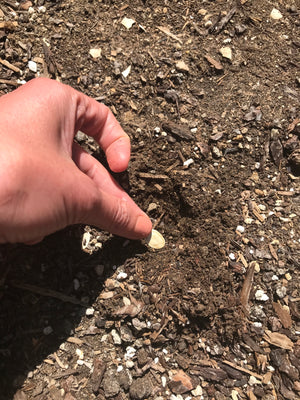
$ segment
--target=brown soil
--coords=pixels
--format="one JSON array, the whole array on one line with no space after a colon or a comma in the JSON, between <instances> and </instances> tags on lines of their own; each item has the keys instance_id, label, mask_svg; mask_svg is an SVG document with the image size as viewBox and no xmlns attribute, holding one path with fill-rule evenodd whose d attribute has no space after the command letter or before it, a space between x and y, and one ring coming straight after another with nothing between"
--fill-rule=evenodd
<instances>
[{"instance_id":1,"label":"brown soil","mask_svg":"<svg viewBox=\"0 0 300 400\"><path fill-rule=\"evenodd\" d=\"M176 1L36 0L30 9L28 2L2 1L0 7L0 58L21 69L21 74L0 63L0 93L4 94L18 85L18 79L26 81L41 74L59 80L109 105L132 140L132 159L128 172L116 177L136 201L148 214L167 241L163 250L151 250L144 243L124 240L91 227L72 227L49 237L33 247L18 245L1 247L0 379L1 399L189 399L298 399L300 394L299 287L299 84L299 32L300 18L298 1ZM77 141L97 157L102 157L96 145L82 133L77 133ZM90 232L89 254L81 250L83 232ZM129 30L121 24L124 16L136 21ZM269 17L273 7L281 11L282 18L276 20ZM95 59L88 53L91 48L101 48L101 57ZM222 56L219 49L226 47L232 50L231 60ZM37 73L28 70L28 60L37 62ZM137 352L128 360L128 345ZM128 77L121 75L130 65Z\"/></svg>"}]
</instances>

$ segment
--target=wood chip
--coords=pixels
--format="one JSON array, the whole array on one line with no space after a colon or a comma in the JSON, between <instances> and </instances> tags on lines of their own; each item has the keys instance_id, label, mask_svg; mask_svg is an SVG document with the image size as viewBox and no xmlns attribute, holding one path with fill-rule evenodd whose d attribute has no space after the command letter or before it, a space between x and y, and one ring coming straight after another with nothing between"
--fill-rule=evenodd
<instances>
[{"instance_id":1,"label":"wood chip","mask_svg":"<svg viewBox=\"0 0 300 400\"><path fill-rule=\"evenodd\" d=\"M140 172L136 174L141 178L148 179L161 180L165 180L170 178L166 175L160 174L156 174Z\"/></svg>"},{"instance_id":2,"label":"wood chip","mask_svg":"<svg viewBox=\"0 0 300 400\"><path fill-rule=\"evenodd\" d=\"M240 299L241 303L245 310L249 311L249 305L248 300L249 302L249 297L252 285L255 267L255 262L251 262L247 272L247 274L244 281L240 296Z\"/></svg>"},{"instance_id":3,"label":"wood chip","mask_svg":"<svg viewBox=\"0 0 300 400\"><path fill-rule=\"evenodd\" d=\"M205 58L216 70L221 71L223 70L223 66L217 61L209 55L206 55L204 56Z\"/></svg>"},{"instance_id":4,"label":"wood chip","mask_svg":"<svg viewBox=\"0 0 300 400\"><path fill-rule=\"evenodd\" d=\"M4 21L0 22L0 29L4 29L8 31L14 31L15 29L18 25L19 24L15 21Z\"/></svg>"},{"instance_id":5,"label":"wood chip","mask_svg":"<svg viewBox=\"0 0 300 400\"><path fill-rule=\"evenodd\" d=\"M67 342L72 343L78 345L82 345L84 342L80 339L76 337L69 337L67 340Z\"/></svg>"},{"instance_id":6,"label":"wood chip","mask_svg":"<svg viewBox=\"0 0 300 400\"><path fill-rule=\"evenodd\" d=\"M294 345L292 341L285 335L277 332L271 332L270 330L266 330L265 332L264 339L269 343L273 345L284 349L291 350L292 350Z\"/></svg>"},{"instance_id":7,"label":"wood chip","mask_svg":"<svg viewBox=\"0 0 300 400\"><path fill-rule=\"evenodd\" d=\"M257 378L258 379L263 380L263 376L256 373L245 368L239 366L231 362L226 360L222 360L222 362L240 371L244 372Z\"/></svg>"},{"instance_id":8,"label":"wood chip","mask_svg":"<svg viewBox=\"0 0 300 400\"><path fill-rule=\"evenodd\" d=\"M274 248L270 242L269 245L269 249L272 256L277 262L278 260L278 258L276 250Z\"/></svg>"},{"instance_id":9,"label":"wood chip","mask_svg":"<svg viewBox=\"0 0 300 400\"><path fill-rule=\"evenodd\" d=\"M180 125L171 121L167 121L162 124L162 126L163 130L177 138L189 141L194 139L194 135L190 132L189 128L185 125Z\"/></svg>"},{"instance_id":10,"label":"wood chip","mask_svg":"<svg viewBox=\"0 0 300 400\"><path fill-rule=\"evenodd\" d=\"M292 321L291 316L288 310L285 308L279 303L277 303L273 302L273 307L276 313L284 328L290 328L292 325Z\"/></svg>"},{"instance_id":11,"label":"wood chip","mask_svg":"<svg viewBox=\"0 0 300 400\"><path fill-rule=\"evenodd\" d=\"M10 69L15 72L20 73L21 70L19 70L21 69L17 67L12 64L6 60L4 60L0 58L0 63Z\"/></svg>"}]
</instances>

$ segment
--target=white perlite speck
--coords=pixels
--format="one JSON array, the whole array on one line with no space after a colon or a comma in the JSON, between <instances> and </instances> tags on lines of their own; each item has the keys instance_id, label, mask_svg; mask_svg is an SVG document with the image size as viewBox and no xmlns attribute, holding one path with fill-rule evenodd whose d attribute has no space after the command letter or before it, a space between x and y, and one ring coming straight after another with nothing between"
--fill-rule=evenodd
<instances>
[{"instance_id":1,"label":"white perlite speck","mask_svg":"<svg viewBox=\"0 0 300 400\"><path fill-rule=\"evenodd\" d=\"M255 294L255 296L256 300L263 301L264 301L264 302L269 300L269 299L268 295L263 291L264 290L258 289Z\"/></svg>"}]
</instances>

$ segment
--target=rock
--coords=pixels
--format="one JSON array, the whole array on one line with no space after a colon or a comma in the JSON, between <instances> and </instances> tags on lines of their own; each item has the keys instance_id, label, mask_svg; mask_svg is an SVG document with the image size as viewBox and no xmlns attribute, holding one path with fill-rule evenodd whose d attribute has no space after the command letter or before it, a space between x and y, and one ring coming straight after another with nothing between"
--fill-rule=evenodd
<instances>
[{"instance_id":1,"label":"rock","mask_svg":"<svg viewBox=\"0 0 300 400\"><path fill-rule=\"evenodd\" d=\"M135 25L135 20L125 17L124 17L121 22L121 24L127 28L128 29L130 29L133 25L134 23Z\"/></svg>"},{"instance_id":2,"label":"rock","mask_svg":"<svg viewBox=\"0 0 300 400\"><path fill-rule=\"evenodd\" d=\"M189 72L189 68L185 63L184 61L180 61L176 63L176 68L178 71L185 72Z\"/></svg>"},{"instance_id":3,"label":"rock","mask_svg":"<svg viewBox=\"0 0 300 400\"><path fill-rule=\"evenodd\" d=\"M152 392L153 387L151 382L148 376L144 376L144 377L136 379L131 385L129 390L130 398L133 400L141 400L146 398L150 396Z\"/></svg>"},{"instance_id":4,"label":"rock","mask_svg":"<svg viewBox=\"0 0 300 400\"><path fill-rule=\"evenodd\" d=\"M285 297L287 292L287 288L285 286L279 285L276 288L276 293L279 298L281 298L281 299Z\"/></svg>"},{"instance_id":5,"label":"rock","mask_svg":"<svg viewBox=\"0 0 300 400\"><path fill-rule=\"evenodd\" d=\"M142 321L138 320L140 319L134 318L132 319L132 323L134 327L137 331L139 331L143 329L147 328L147 326L146 322Z\"/></svg>"},{"instance_id":6,"label":"rock","mask_svg":"<svg viewBox=\"0 0 300 400\"><path fill-rule=\"evenodd\" d=\"M126 391L128 391L129 388L131 383L132 378L131 377L129 374L128 370L124 369L118 373L118 380L120 387L121 387Z\"/></svg>"},{"instance_id":7,"label":"rock","mask_svg":"<svg viewBox=\"0 0 300 400\"><path fill-rule=\"evenodd\" d=\"M223 47L219 50L222 56L223 57L227 59L232 60L232 52L231 48L226 46L227 47Z\"/></svg>"},{"instance_id":8,"label":"rock","mask_svg":"<svg viewBox=\"0 0 300 400\"><path fill-rule=\"evenodd\" d=\"M102 50L99 48L93 48L91 49L90 49L89 53L92 57L94 59L100 58L101 56Z\"/></svg>"},{"instance_id":9,"label":"rock","mask_svg":"<svg viewBox=\"0 0 300 400\"><path fill-rule=\"evenodd\" d=\"M275 20L278 20L282 18L283 16L279 10L275 8L273 8L270 14L270 17Z\"/></svg>"},{"instance_id":10,"label":"rock","mask_svg":"<svg viewBox=\"0 0 300 400\"><path fill-rule=\"evenodd\" d=\"M111 332L111 333L113 340L114 344L116 344L120 345L122 343L120 335L119 335L115 329L114 328Z\"/></svg>"},{"instance_id":11,"label":"rock","mask_svg":"<svg viewBox=\"0 0 300 400\"><path fill-rule=\"evenodd\" d=\"M201 386L199 384L195 389L191 391L192 395L195 396L202 396L203 392L203 390Z\"/></svg>"},{"instance_id":12,"label":"rock","mask_svg":"<svg viewBox=\"0 0 300 400\"><path fill-rule=\"evenodd\" d=\"M137 359L138 365L140 368L144 366L147 363L148 359L148 355L147 351L143 348L142 348L138 351L137 355Z\"/></svg>"},{"instance_id":13,"label":"rock","mask_svg":"<svg viewBox=\"0 0 300 400\"><path fill-rule=\"evenodd\" d=\"M115 396L119 393L120 389L120 385L117 378L117 373L115 369L109 368L105 373L103 378L102 385L101 385L105 393L105 398L107 398Z\"/></svg>"},{"instance_id":14,"label":"rock","mask_svg":"<svg viewBox=\"0 0 300 400\"><path fill-rule=\"evenodd\" d=\"M128 343L128 342L132 342L134 340L133 335L130 329L130 328L126 325L120 327L120 332L121 340Z\"/></svg>"}]
</instances>

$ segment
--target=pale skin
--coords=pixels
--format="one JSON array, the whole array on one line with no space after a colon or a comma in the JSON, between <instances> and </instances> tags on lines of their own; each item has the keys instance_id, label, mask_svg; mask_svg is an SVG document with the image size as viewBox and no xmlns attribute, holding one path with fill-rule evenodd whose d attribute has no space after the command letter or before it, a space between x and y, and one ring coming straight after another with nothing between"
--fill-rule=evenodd
<instances>
[{"instance_id":1,"label":"pale skin","mask_svg":"<svg viewBox=\"0 0 300 400\"><path fill-rule=\"evenodd\" d=\"M44 78L37 78L10 93L0 97L0 243L37 243L47 235L73 224L88 224L130 239L143 239L151 232L152 226L149 218L114 180L102 164L86 152L73 140L78 129L94 138L105 152L110 169L115 172L121 172L127 168L130 157L130 140L108 108L87 96L66 85Z\"/></svg>"}]
</instances>

